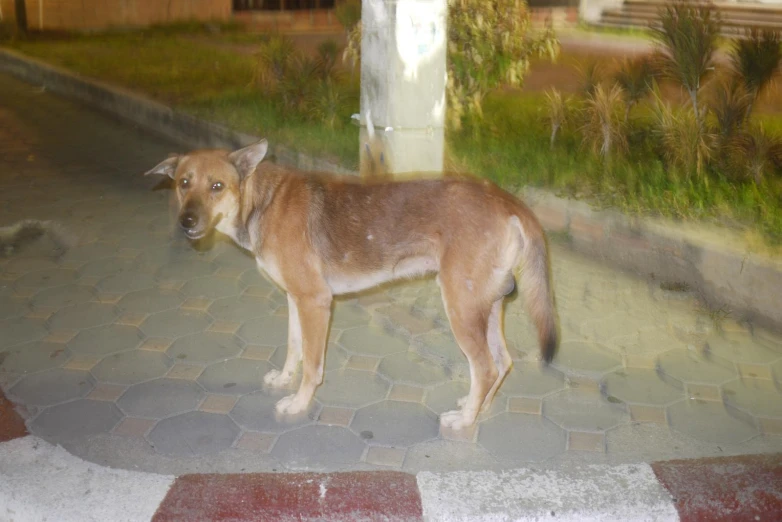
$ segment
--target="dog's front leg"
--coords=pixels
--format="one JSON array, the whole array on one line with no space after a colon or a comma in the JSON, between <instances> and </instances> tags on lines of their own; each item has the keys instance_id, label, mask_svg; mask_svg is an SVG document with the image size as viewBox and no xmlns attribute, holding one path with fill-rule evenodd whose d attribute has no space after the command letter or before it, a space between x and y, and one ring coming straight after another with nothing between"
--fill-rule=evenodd
<instances>
[{"instance_id":1,"label":"dog's front leg","mask_svg":"<svg viewBox=\"0 0 782 522\"><path fill-rule=\"evenodd\" d=\"M289 313L288 339L286 359L283 367L281 371L275 369L268 372L264 377L264 384L277 388L287 386L291 381L302 358L302 332L297 305L295 301L289 293L287 297Z\"/></svg>"},{"instance_id":2,"label":"dog's front leg","mask_svg":"<svg viewBox=\"0 0 782 522\"><path fill-rule=\"evenodd\" d=\"M332 296L328 294L292 298L295 302L301 326L302 338L302 378L298 391L294 394L283 398L276 405L277 413L294 415L303 411L308 407L314 395L316 388L322 383L323 377L325 352L327 341Z\"/></svg>"}]
</instances>

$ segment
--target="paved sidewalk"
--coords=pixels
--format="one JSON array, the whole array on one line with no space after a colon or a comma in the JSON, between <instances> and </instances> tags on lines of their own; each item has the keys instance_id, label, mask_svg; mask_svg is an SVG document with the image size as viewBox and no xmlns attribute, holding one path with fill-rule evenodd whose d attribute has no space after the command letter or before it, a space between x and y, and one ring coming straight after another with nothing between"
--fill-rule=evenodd
<instances>
[{"instance_id":1,"label":"paved sidewalk","mask_svg":"<svg viewBox=\"0 0 782 522\"><path fill-rule=\"evenodd\" d=\"M551 368L539 367L535 338L518 300L507 305L506 332L516 365L491 408L470 433L440 433L437 417L467 391L466 365L448 330L435 284L424 280L337 303L326 365L326 379L309 414L292 424L273 417L273 404L282 394L262 389L262 374L282 364L287 330L285 298L256 272L253 261L231 244L191 245L172 232L168 191L139 175L177 147L6 77L0 77L0 226L25 218L57 219L80 238L81 244L59 258L45 240L0 258L0 386L23 414L30 433L89 461L121 468L175 475L194 472L331 471L383 470L424 471L503 470L537 463L628 464L675 458L782 451L782 337L700 311L691 294L604 268L555 245L554 273L563 337L562 348Z\"/></svg>"}]
</instances>

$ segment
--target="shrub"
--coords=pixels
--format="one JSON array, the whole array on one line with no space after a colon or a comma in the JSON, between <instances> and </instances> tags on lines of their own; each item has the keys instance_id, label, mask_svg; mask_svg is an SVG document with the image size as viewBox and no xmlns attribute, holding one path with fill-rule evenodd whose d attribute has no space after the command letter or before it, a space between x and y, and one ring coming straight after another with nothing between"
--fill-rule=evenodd
<instances>
[{"instance_id":1,"label":"shrub","mask_svg":"<svg viewBox=\"0 0 782 522\"><path fill-rule=\"evenodd\" d=\"M625 121L629 119L629 114L633 107L646 97L651 91L654 71L651 59L647 56L641 56L633 59L625 59L620 65L614 76L615 83L621 87L623 96L625 103Z\"/></svg>"},{"instance_id":2,"label":"shrub","mask_svg":"<svg viewBox=\"0 0 782 522\"><path fill-rule=\"evenodd\" d=\"M616 84L608 90L601 85L597 86L592 94L586 97L584 111L585 121L580 130L582 137L582 143L604 159L608 159L611 154L626 151L627 143L623 113L622 89Z\"/></svg>"},{"instance_id":3,"label":"shrub","mask_svg":"<svg viewBox=\"0 0 782 522\"><path fill-rule=\"evenodd\" d=\"M563 127L569 116L571 110L569 98L563 98L561 94L555 87L545 92L548 118L551 128L550 141L550 145L553 149L559 130Z\"/></svg>"},{"instance_id":4,"label":"shrub","mask_svg":"<svg viewBox=\"0 0 782 522\"><path fill-rule=\"evenodd\" d=\"M771 81L778 71L782 60L782 45L779 32L772 30L760 30L752 28L746 32L745 37L734 40L731 51L731 60L734 71L743 82L746 90L750 97L747 113L750 112L758 96Z\"/></svg>"},{"instance_id":5,"label":"shrub","mask_svg":"<svg viewBox=\"0 0 782 522\"><path fill-rule=\"evenodd\" d=\"M297 59L299 54L292 41L284 36L275 35L263 43L255 54L256 60L253 72L253 83L268 95L277 91L281 83L289 74L293 62Z\"/></svg>"},{"instance_id":6,"label":"shrub","mask_svg":"<svg viewBox=\"0 0 782 522\"><path fill-rule=\"evenodd\" d=\"M750 125L732 141L732 150L738 156L746 174L759 184L772 173L776 172L782 164L782 139L766 131L759 125Z\"/></svg>"},{"instance_id":7,"label":"shrub","mask_svg":"<svg viewBox=\"0 0 782 522\"><path fill-rule=\"evenodd\" d=\"M659 25L653 26L652 35L660 45L657 59L660 71L664 76L677 82L686 90L690 98L696 120L699 124L703 123L704 113L699 105L698 96L704 81L714 69L714 57L717 41L721 27L721 20L718 12L709 3L691 3L683 1L678 1L665 5L659 12Z\"/></svg>"}]
</instances>

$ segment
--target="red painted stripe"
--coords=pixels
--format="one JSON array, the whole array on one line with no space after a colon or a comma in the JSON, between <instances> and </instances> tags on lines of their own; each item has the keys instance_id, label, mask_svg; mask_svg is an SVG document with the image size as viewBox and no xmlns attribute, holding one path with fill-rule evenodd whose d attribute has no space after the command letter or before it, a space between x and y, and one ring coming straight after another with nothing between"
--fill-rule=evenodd
<instances>
[{"instance_id":1,"label":"red painted stripe","mask_svg":"<svg viewBox=\"0 0 782 522\"><path fill-rule=\"evenodd\" d=\"M14 408L13 404L6 398L1 388L0 390L0 442L4 442L27 435L27 432L24 421Z\"/></svg>"},{"instance_id":2,"label":"red painted stripe","mask_svg":"<svg viewBox=\"0 0 782 522\"><path fill-rule=\"evenodd\" d=\"M683 522L752 521L782 521L782 454L768 454L688 460L665 461L652 464L653 469L658 478L671 494Z\"/></svg>"},{"instance_id":3,"label":"red painted stripe","mask_svg":"<svg viewBox=\"0 0 782 522\"><path fill-rule=\"evenodd\" d=\"M329 474L303 473L223 474L185 475L175 481L153 518L153 522L186 521L190 522L203 521L217 522L238 521L273 521L277 522L307 520L350 522L363 520L372 521L422 521L422 507L415 476L406 473L381 471L377 472L354 472Z\"/></svg>"}]
</instances>

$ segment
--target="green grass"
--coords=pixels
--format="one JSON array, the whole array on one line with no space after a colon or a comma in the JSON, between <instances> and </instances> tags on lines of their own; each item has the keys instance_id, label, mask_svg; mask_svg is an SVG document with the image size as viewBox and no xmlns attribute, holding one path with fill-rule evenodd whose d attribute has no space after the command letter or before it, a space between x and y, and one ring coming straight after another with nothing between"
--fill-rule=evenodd
<instances>
[{"instance_id":1,"label":"green grass","mask_svg":"<svg viewBox=\"0 0 782 522\"><path fill-rule=\"evenodd\" d=\"M448 133L447 152L450 165L490 178L510 190L527 185L549 189L559 194L583 199L601 207L612 207L630 213L709 221L728 226L738 226L761 236L766 244L782 244L782 180L778 177L760 184L732 181L713 171L701 178L687 178L665 168L652 144L649 111L634 110L635 124L627 156L604 164L580 147L580 135L573 127L563 129L554 148L549 148L549 133L543 93L504 91L490 95L484 102L484 121L459 133ZM141 32L120 32L89 36L73 36L50 39L21 39L5 44L24 53L80 73L141 92L187 112L316 155L324 156L349 168L358 167L358 128L347 122L333 131L284 109L278 101L266 98L251 86L254 62L252 55L229 49L231 44L260 42L263 37L226 29L214 34L185 27L172 30L157 28ZM766 129L782 133L782 118L774 115L760 115ZM216 45L205 43L205 33ZM359 112L357 98L353 112Z\"/></svg>"}]
</instances>

